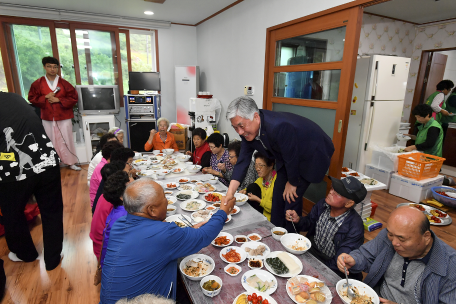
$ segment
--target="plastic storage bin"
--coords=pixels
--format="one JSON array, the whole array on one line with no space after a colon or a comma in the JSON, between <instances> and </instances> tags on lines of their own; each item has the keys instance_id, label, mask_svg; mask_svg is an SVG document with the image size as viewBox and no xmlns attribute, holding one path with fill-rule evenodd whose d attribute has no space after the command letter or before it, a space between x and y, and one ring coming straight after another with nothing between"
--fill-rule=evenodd
<instances>
[{"instance_id":1,"label":"plastic storage bin","mask_svg":"<svg viewBox=\"0 0 456 304\"><path fill-rule=\"evenodd\" d=\"M389 189L391 177L393 173L396 173L394 171L390 170L385 170L373 165L369 164L370 165L366 165L365 171L365 175L377 180L386 185L386 189Z\"/></svg>"},{"instance_id":2,"label":"plastic storage bin","mask_svg":"<svg viewBox=\"0 0 456 304\"><path fill-rule=\"evenodd\" d=\"M433 187L442 185L444 177L443 175L439 175L436 177L423 180L419 181L409 178L404 177L398 174L394 173L392 176L389 191L390 194L406 199L415 203L420 203L420 201L426 198L432 197L432 192L431 188Z\"/></svg>"},{"instance_id":3,"label":"plastic storage bin","mask_svg":"<svg viewBox=\"0 0 456 304\"><path fill-rule=\"evenodd\" d=\"M440 170L445 159L440 157L435 156L418 152L419 153L412 153L398 156L398 173L403 176L417 180L420 180L432 178L438 176Z\"/></svg>"}]
</instances>

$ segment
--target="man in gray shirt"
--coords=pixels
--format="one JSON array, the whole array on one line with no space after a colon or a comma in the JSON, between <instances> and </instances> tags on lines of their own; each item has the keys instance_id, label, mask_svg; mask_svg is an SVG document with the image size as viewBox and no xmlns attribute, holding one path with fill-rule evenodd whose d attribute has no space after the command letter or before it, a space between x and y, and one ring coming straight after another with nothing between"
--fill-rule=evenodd
<instances>
[{"instance_id":1,"label":"man in gray shirt","mask_svg":"<svg viewBox=\"0 0 456 304\"><path fill-rule=\"evenodd\" d=\"M425 304L438 303L454 303L456 298L456 289L454 288L456 280L456 251L441 240L430 230L430 224L426 216L415 207L404 206L399 208L392 212L387 223L386 229L382 230L375 239L348 254L340 254L337 263L338 267L342 272L344 265L354 273L363 271L369 273L363 281L376 290L380 297L380 303L400 303L406 304L419 303Z\"/></svg>"}]
</instances>

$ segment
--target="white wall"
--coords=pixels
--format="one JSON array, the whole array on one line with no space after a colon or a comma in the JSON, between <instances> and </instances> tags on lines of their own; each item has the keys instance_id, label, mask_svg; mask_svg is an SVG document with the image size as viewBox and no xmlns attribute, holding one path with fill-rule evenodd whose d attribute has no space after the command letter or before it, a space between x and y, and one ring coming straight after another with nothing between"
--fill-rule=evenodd
<instances>
[{"instance_id":1,"label":"white wall","mask_svg":"<svg viewBox=\"0 0 456 304\"><path fill-rule=\"evenodd\" d=\"M209 91L222 102L222 117L219 123L219 129L229 134L231 138L238 137L228 122L224 119L226 107L234 98L243 95L244 86L249 85L254 87L254 94L253 98L261 109L263 104L263 90L266 32L266 28L349 2L349 0L325 0L321 1L307 0L246 0L198 26L197 27L197 46L198 64L200 68L200 90Z\"/></svg>"},{"instance_id":2,"label":"white wall","mask_svg":"<svg viewBox=\"0 0 456 304\"><path fill-rule=\"evenodd\" d=\"M197 44L196 27L192 26L185 26L172 24L170 29L158 29L159 64L161 77L162 111L162 116L167 118L172 122L176 121L176 112L174 68L176 66L193 65L197 65Z\"/></svg>"}]
</instances>

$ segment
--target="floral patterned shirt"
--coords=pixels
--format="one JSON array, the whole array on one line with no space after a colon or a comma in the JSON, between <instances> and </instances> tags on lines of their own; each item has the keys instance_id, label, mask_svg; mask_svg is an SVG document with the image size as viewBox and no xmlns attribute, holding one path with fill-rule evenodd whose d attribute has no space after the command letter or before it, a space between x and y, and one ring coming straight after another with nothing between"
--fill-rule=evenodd
<instances>
[{"instance_id":1,"label":"floral patterned shirt","mask_svg":"<svg viewBox=\"0 0 456 304\"><path fill-rule=\"evenodd\" d=\"M211 154L210 163L211 168L217 172L221 172L221 171L217 166L217 164L222 163L226 164L225 165L226 170L228 171L233 169L233 167L229 161L229 156L228 151L226 148L221 158L217 160L217 155L213 154ZM230 182L223 178L219 178L219 181L227 187L229 183Z\"/></svg>"}]
</instances>

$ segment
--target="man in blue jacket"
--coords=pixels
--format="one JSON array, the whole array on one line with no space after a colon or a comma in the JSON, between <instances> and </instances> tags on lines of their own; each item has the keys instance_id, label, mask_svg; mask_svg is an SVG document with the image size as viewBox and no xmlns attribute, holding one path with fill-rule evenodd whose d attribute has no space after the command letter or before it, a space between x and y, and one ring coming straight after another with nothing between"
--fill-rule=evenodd
<instances>
[{"instance_id":1,"label":"man in blue jacket","mask_svg":"<svg viewBox=\"0 0 456 304\"><path fill-rule=\"evenodd\" d=\"M342 180L340 180L330 177L332 184L332 188L326 198L319 201L312 209L309 215L305 217L299 217L297 213L293 210L288 210L286 214L286 220L296 222L298 231L308 231L306 236L311 241L312 245L309 252L316 257L340 276L344 278L344 274L340 272L337 266L337 259L340 254L347 253L359 248L363 244L364 238L364 232L362 220L358 213L354 210L354 206L365 198L367 192L363 184L352 175ZM362 280L362 273L351 274L351 278L355 279Z\"/></svg>"},{"instance_id":2,"label":"man in blue jacket","mask_svg":"<svg viewBox=\"0 0 456 304\"><path fill-rule=\"evenodd\" d=\"M174 223L162 222L166 217L168 203L162 187L149 178L144 177L129 184L126 189L123 197L124 207L128 214L124 217L119 218L112 227L103 267L100 297L100 304L113 304L121 298L132 298L142 294L148 293L176 299L177 267L177 259L197 252L211 243L217 236L222 229L228 214L233 208L235 200L229 201L227 205L223 205L206 224L194 225L200 229L188 228L180 228Z\"/></svg>"},{"instance_id":3,"label":"man in blue jacket","mask_svg":"<svg viewBox=\"0 0 456 304\"><path fill-rule=\"evenodd\" d=\"M445 304L456 303L456 251L437 237L430 229L430 224L425 214L413 207L407 206L395 209L388 219L386 228L379 233L376 238L348 254L344 253L339 256L337 262L338 267L342 272L345 265L352 272L367 272L364 282L375 290L380 297L380 302L389 304L400 303L415 304L413 303L430 304L440 303Z\"/></svg>"},{"instance_id":4,"label":"man in blue jacket","mask_svg":"<svg viewBox=\"0 0 456 304\"><path fill-rule=\"evenodd\" d=\"M227 199L231 199L246 175L254 150L258 151L269 158L275 159L277 175L274 187L271 221L275 226L286 227L288 231L293 231L292 225L285 220L285 212L289 209L295 210L298 214L302 214L302 198L310 183L318 183L322 181L329 167L334 148L331 138L314 122L297 114L259 110L254 100L248 97L238 97L229 104L226 117L231 123L233 127L242 139L241 149L237 164L234 168L231 181L227 193Z\"/></svg>"}]
</instances>

